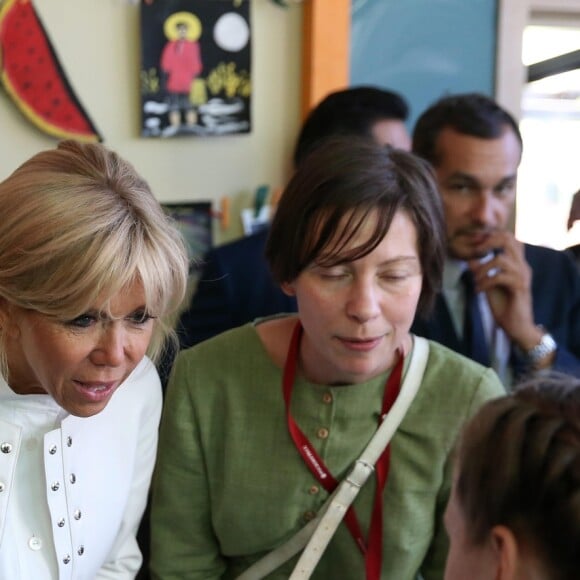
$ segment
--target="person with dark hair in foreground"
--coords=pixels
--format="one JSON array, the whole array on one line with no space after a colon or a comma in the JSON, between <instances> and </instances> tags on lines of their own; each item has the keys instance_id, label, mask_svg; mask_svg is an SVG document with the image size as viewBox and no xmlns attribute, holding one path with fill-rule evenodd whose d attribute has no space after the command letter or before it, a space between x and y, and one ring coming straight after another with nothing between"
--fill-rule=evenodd
<instances>
[{"instance_id":1,"label":"person with dark hair in foreground","mask_svg":"<svg viewBox=\"0 0 580 580\"><path fill-rule=\"evenodd\" d=\"M445 575L445 580L535 580L578 580L580 571L580 380L571 376L553 373L547 376L539 376L520 385L513 394L486 403L466 425L458 442L453 490L444 519L451 540Z\"/></svg>"},{"instance_id":2,"label":"person with dark hair in foreground","mask_svg":"<svg viewBox=\"0 0 580 580\"><path fill-rule=\"evenodd\" d=\"M389 446L377 464L376 473L360 491L346 520L340 523L312 578L352 580L412 580L420 572L425 580L441 580L447 549L442 517L450 486L449 451L464 419L472 415L482 402L504 392L494 372L440 345L416 338L408 332L417 309L428 312L440 282L445 245L442 209L429 165L409 152L381 146L368 139L342 138L319 145L298 167L283 194L271 225L265 256L284 293L296 297L299 312L259 319L180 352L168 385L152 501L152 573L156 579L209 580L237 577L316 518L330 494L347 474L390 410L421 343L428 351L419 388ZM295 556L267 576L272 580L288 579L296 563Z\"/></svg>"}]
</instances>

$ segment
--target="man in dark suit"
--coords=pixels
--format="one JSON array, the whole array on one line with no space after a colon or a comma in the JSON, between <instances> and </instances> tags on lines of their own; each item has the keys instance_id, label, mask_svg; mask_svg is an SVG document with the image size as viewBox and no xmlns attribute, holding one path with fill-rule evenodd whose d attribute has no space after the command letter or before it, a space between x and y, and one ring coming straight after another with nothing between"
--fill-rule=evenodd
<instances>
[{"instance_id":1,"label":"man in dark suit","mask_svg":"<svg viewBox=\"0 0 580 580\"><path fill-rule=\"evenodd\" d=\"M296 308L295 299L284 294L273 282L263 254L268 232L267 228L259 232L213 249L205 256L203 269L189 308L181 316L177 330L182 348L189 347L224 331L246 323L258 317L281 312L294 312Z\"/></svg>"},{"instance_id":2,"label":"man in dark suit","mask_svg":"<svg viewBox=\"0 0 580 580\"><path fill-rule=\"evenodd\" d=\"M272 280L263 254L268 231L264 230L257 233L215 248L206 255L203 269L189 308L182 314L177 327L181 348L189 347L228 329L247 323L258 317L284 312L296 312L295 299L284 294ZM294 152L294 164L298 165L305 156L324 139L336 135L358 135L367 136L379 142L410 150L410 137L405 126L408 115L408 106L402 97L396 93L373 87L357 87L337 91L328 95L310 112L301 129Z\"/></svg>"},{"instance_id":3,"label":"man in dark suit","mask_svg":"<svg viewBox=\"0 0 580 580\"><path fill-rule=\"evenodd\" d=\"M429 337L471 357L493 366L508 387L517 381L519 376L542 369L552 369L580 376L580 277L568 253L522 243L516 240L509 226L515 202L517 173L522 151L522 141L518 126L512 116L491 99L478 93L444 97L420 115L413 132L413 151L431 162L437 178L447 225L448 249L442 290L433 313L428 320L417 319L412 329L415 333ZM462 280L472 277L464 271L471 272L475 288L474 311Z\"/></svg>"}]
</instances>

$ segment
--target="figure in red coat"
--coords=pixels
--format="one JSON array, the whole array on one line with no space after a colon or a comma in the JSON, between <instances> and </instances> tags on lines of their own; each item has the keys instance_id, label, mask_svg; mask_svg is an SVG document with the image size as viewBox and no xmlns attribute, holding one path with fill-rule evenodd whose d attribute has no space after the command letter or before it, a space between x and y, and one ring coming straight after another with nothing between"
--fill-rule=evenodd
<instances>
[{"instance_id":1,"label":"figure in red coat","mask_svg":"<svg viewBox=\"0 0 580 580\"><path fill-rule=\"evenodd\" d=\"M192 85L195 79L202 72L202 62L199 44L197 40L201 33L201 23L196 16L188 12L180 12L172 14L166 21L164 27L168 41L162 52L160 66L165 78L165 87L169 109L169 121L172 127L176 128L180 126L184 120L186 125L191 126L196 124L197 117L194 105L190 97Z\"/></svg>"}]
</instances>

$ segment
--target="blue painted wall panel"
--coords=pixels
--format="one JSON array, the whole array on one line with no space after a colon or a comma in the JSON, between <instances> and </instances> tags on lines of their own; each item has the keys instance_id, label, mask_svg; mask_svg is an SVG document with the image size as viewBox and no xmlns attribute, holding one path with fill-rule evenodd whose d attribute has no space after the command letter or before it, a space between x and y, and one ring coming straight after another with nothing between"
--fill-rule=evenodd
<instances>
[{"instance_id":1,"label":"blue painted wall panel","mask_svg":"<svg viewBox=\"0 0 580 580\"><path fill-rule=\"evenodd\" d=\"M448 93L475 91L494 96L496 42L497 0L352 0L350 85L371 84L399 91L408 99L411 109L410 128L422 111L437 98Z\"/></svg>"}]
</instances>

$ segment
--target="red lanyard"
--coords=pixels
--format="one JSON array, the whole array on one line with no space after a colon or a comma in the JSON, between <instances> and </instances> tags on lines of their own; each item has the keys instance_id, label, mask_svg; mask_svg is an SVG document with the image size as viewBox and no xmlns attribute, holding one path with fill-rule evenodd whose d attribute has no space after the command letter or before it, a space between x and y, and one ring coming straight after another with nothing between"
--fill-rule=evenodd
<instances>
[{"instance_id":1,"label":"red lanyard","mask_svg":"<svg viewBox=\"0 0 580 580\"><path fill-rule=\"evenodd\" d=\"M373 510L368 537L368 545L364 538L354 509L351 505L345 515L345 523L358 546L365 557L366 575L367 580L379 580L381 571L382 547L382 525L383 491L388 477L390 461L390 444L382 453L375 466L377 483ZM295 445L307 466L323 487L331 494L338 484L310 442L292 418L290 410L290 402L295 379L299 348L302 332L302 326L299 321L295 327L290 344L284 369L283 388L288 428ZM398 395L400 388L404 356L400 356L386 383L383 398L381 414L379 424L384 416L391 408Z\"/></svg>"}]
</instances>

